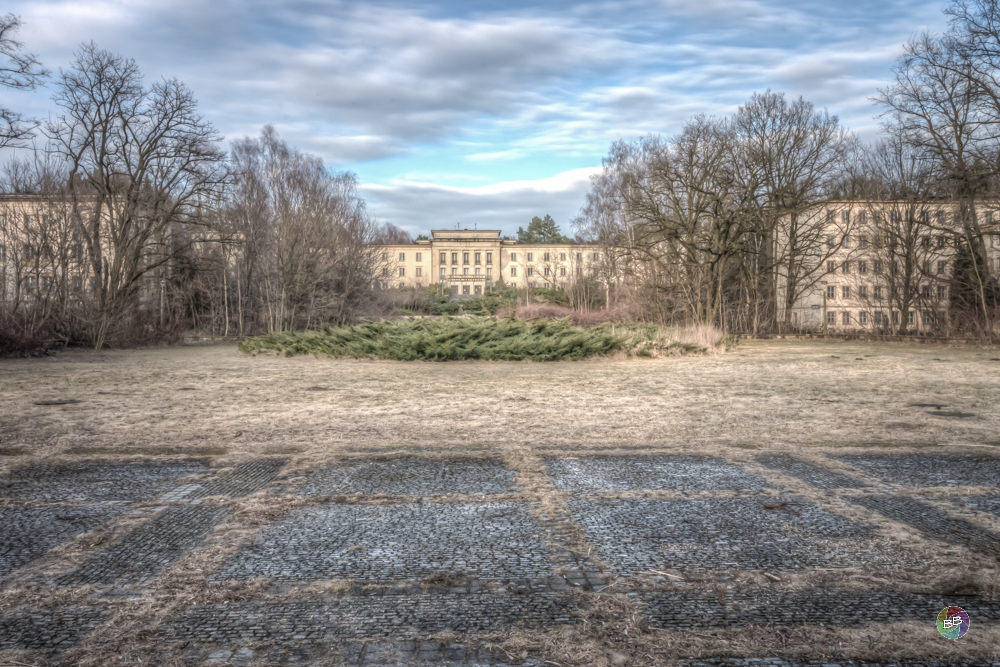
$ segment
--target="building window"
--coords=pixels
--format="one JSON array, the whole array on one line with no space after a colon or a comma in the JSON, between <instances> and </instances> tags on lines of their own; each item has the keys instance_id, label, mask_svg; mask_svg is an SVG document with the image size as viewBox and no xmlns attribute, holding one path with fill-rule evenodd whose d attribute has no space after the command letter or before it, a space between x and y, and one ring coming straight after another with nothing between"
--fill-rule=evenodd
<instances>
[{"instance_id":1,"label":"building window","mask_svg":"<svg viewBox=\"0 0 1000 667\"><path fill-rule=\"evenodd\" d=\"M940 248L944 248L946 245L946 237L940 234L937 238L937 247Z\"/></svg>"},{"instance_id":2,"label":"building window","mask_svg":"<svg viewBox=\"0 0 1000 667\"><path fill-rule=\"evenodd\" d=\"M482 286L478 285L474 285L474 294L478 296L482 294Z\"/></svg>"},{"instance_id":3,"label":"building window","mask_svg":"<svg viewBox=\"0 0 1000 667\"><path fill-rule=\"evenodd\" d=\"M550 257L549 253L547 252L545 253L543 253L543 261L549 261Z\"/></svg>"},{"instance_id":4,"label":"building window","mask_svg":"<svg viewBox=\"0 0 1000 667\"><path fill-rule=\"evenodd\" d=\"M827 286L826 290L828 299L834 299L835 297L835 287L833 286Z\"/></svg>"},{"instance_id":5,"label":"building window","mask_svg":"<svg viewBox=\"0 0 1000 667\"><path fill-rule=\"evenodd\" d=\"M937 274L945 274L947 266L947 261L937 261Z\"/></svg>"},{"instance_id":6,"label":"building window","mask_svg":"<svg viewBox=\"0 0 1000 667\"><path fill-rule=\"evenodd\" d=\"M441 266L440 271L440 276L441 280L444 280L446 276L446 268Z\"/></svg>"},{"instance_id":7,"label":"building window","mask_svg":"<svg viewBox=\"0 0 1000 667\"><path fill-rule=\"evenodd\" d=\"M452 267L451 271L451 275L457 275L458 271L459 270L455 267Z\"/></svg>"},{"instance_id":8,"label":"building window","mask_svg":"<svg viewBox=\"0 0 1000 667\"><path fill-rule=\"evenodd\" d=\"M560 256L560 261L566 261L567 257L566 253L561 253Z\"/></svg>"},{"instance_id":9,"label":"building window","mask_svg":"<svg viewBox=\"0 0 1000 667\"><path fill-rule=\"evenodd\" d=\"M832 311L831 311L827 313L827 324L830 325L835 325L836 323L836 313Z\"/></svg>"},{"instance_id":10,"label":"building window","mask_svg":"<svg viewBox=\"0 0 1000 667\"><path fill-rule=\"evenodd\" d=\"M832 225L835 221L835 212L831 210L827 210L827 223Z\"/></svg>"},{"instance_id":11,"label":"building window","mask_svg":"<svg viewBox=\"0 0 1000 667\"><path fill-rule=\"evenodd\" d=\"M835 268L836 264L835 261L831 260L827 261L827 273L831 273L835 272Z\"/></svg>"},{"instance_id":12,"label":"building window","mask_svg":"<svg viewBox=\"0 0 1000 667\"><path fill-rule=\"evenodd\" d=\"M858 319L859 319L859 323L863 325L867 324L868 320L868 316L867 312L863 311L862 310L859 314Z\"/></svg>"},{"instance_id":13,"label":"building window","mask_svg":"<svg viewBox=\"0 0 1000 667\"><path fill-rule=\"evenodd\" d=\"M842 272L846 274L846 273L850 273L850 261L846 261L842 263Z\"/></svg>"},{"instance_id":14,"label":"building window","mask_svg":"<svg viewBox=\"0 0 1000 667\"><path fill-rule=\"evenodd\" d=\"M848 224L850 220L850 216L849 211L843 211L841 214L842 223L846 225L847 224Z\"/></svg>"},{"instance_id":15,"label":"building window","mask_svg":"<svg viewBox=\"0 0 1000 667\"><path fill-rule=\"evenodd\" d=\"M860 211L857 216L857 220L859 224L864 224L866 221L866 212L864 211Z\"/></svg>"},{"instance_id":16,"label":"building window","mask_svg":"<svg viewBox=\"0 0 1000 667\"><path fill-rule=\"evenodd\" d=\"M468 265L470 262L470 256L469 258L470 253L464 251L463 256L463 265Z\"/></svg>"},{"instance_id":17,"label":"building window","mask_svg":"<svg viewBox=\"0 0 1000 667\"><path fill-rule=\"evenodd\" d=\"M492 277L492 267L487 267L486 270L486 276L488 277Z\"/></svg>"},{"instance_id":18,"label":"building window","mask_svg":"<svg viewBox=\"0 0 1000 667\"><path fill-rule=\"evenodd\" d=\"M0 215L0 230L5 230L6 228L6 224L5 217L4 215Z\"/></svg>"},{"instance_id":19,"label":"building window","mask_svg":"<svg viewBox=\"0 0 1000 667\"><path fill-rule=\"evenodd\" d=\"M547 289L551 288L550 287L550 284L547 282L544 283L544 288Z\"/></svg>"},{"instance_id":20,"label":"building window","mask_svg":"<svg viewBox=\"0 0 1000 667\"><path fill-rule=\"evenodd\" d=\"M481 263L482 254L480 253L475 253L474 256L474 263L479 266L482 262Z\"/></svg>"},{"instance_id":21,"label":"building window","mask_svg":"<svg viewBox=\"0 0 1000 667\"><path fill-rule=\"evenodd\" d=\"M486 256L486 262L487 266L492 264L492 253L487 251Z\"/></svg>"},{"instance_id":22,"label":"building window","mask_svg":"<svg viewBox=\"0 0 1000 667\"><path fill-rule=\"evenodd\" d=\"M842 298L845 299L849 299L850 297L851 288L848 286L843 286L842 289Z\"/></svg>"},{"instance_id":23,"label":"building window","mask_svg":"<svg viewBox=\"0 0 1000 667\"><path fill-rule=\"evenodd\" d=\"M842 247L847 248L851 247L850 246L850 236L848 235L844 235L842 241Z\"/></svg>"},{"instance_id":24,"label":"building window","mask_svg":"<svg viewBox=\"0 0 1000 667\"><path fill-rule=\"evenodd\" d=\"M560 270L560 275L562 276L566 276L566 269L565 267L561 267Z\"/></svg>"},{"instance_id":25,"label":"building window","mask_svg":"<svg viewBox=\"0 0 1000 667\"><path fill-rule=\"evenodd\" d=\"M923 313L923 320L924 324L933 324L934 320L934 316L932 311L926 310Z\"/></svg>"},{"instance_id":26,"label":"building window","mask_svg":"<svg viewBox=\"0 0 1000 667\"><path fill-rule=\"evenodd\" d=\"M399 276L401 277L405 277L405 269L404 267L400 267L399 270Z\"/></svg>"},{"instance_id":27,"label":"building window","mask_svg":"<svg viewBox=\"0 0 1000 667\"><path fill-rule=\"evenodd\" d=\"M401 262L405 262L405 253L399 253L399 261Z\"/></svg>"},{"instance_id":28,"label":"building window","mask_svg":"<svg viewBox=\"0 0 1000 667\"><path fill-rule=\"evenodd\" d=\"M580 277L584 274L583 273L582 267L577 267L576 270L576 274L579 278Z\"/></svg>"},{"instance_id":29,"label":"building window","mask_svg":"<svg viewBox=\"0 0 1000 667\"><path fill-rule=\"evenodd\" d=\"M470 286L466 284L462 286L462 295L466 295L470 294Z\"/></svg>"},{"instance_id":30,"label":"building window","mask_svg":"<svg viewBox=\"0 0 1000 667\"><path fill-rule=\"evenodd\" d=\"M451 264L453 265L457 265L458 263L458 253L456 252L452 252L451 255Z\"/></svg>"},{"instance_id":31,"label":"building window","mask_svg":"<svg viewBox=\"0 0 1000 667\"><path fill-rule=\"evenodd\" d=\"M914 311L910 310L907 314L907 323L909 324L913 324L914 322Z\"/></svg>"},{"instance_id":32,"label":"building window","mask_svg":"<svg viewBox=\"0 0 1000 667\"><path fill-rule=\"evenodd\" d=\"M465 267L467 268L463 268L463 275L469 275L469 268Z\"/></svg>"},{"instance_id":33,"label":"building window","mask_svg":"<svg viewBox=\"0 0 1000 667\"><path fill-rule=\"evenodd\" d=\"M74 276L72 279L72 289L77 292L81 291L82 287L82 276Z\"/></svg>"},{"instance_id":34,"label":"building window","mask_svg":"<svg viewBox=\"0 0 1000 667\"><path fill-rule=\"evenodd\" d=\"M415 276L418 277L422 277L422 269L421 267L417 267L415 270Z\"/></svg>"},{"instance_id":35,"label":"building window","mask_svg":"<svg viewBox=\"0 0 1000 667\"><path fill-rule=\"evenodd\" d=\"M860 249L864 249L868 247L868 239L867 235L859 235L858 240L858 246Z\"/></svg>"},{"instance_id":36,"label":"building window","mask_svg":"<svg viewBox=\"0 0 1000 667\"><path fill-rule=\"evenodd\" d=\"M30 230L34 227L34 216L26 215L25 218L25 229Z\"/></svg>"},{"instance_id":37,"label":"building window","mask_svg":"<svg viewBox=\"0 0 1000 667\"><path fill-rule=\"evenodd\" d=\"M599 261L600 257L600 254L598 253L593 253L593 261Z\"/></svg>"},{"instance_id":38,"label":"building window","mask_svg":"<svg viewBox=\"0 0 1000 667\"><path fill-rule=\"evenodd\" d=\"M382 253L382 261L388 261L388 253Z\"/></svg>"},{"instance_id":39,"label":"building window","mask_svg":"<svg viewBox=\"0 0 1000 667\"><path fill-rule=\"evenodd\" d=\"M993 212L988 210L985 214L985 221L987 225L989 225L993 223Z\"/></svg>"},{"instance_id":40,"label":"building window","mask_svg":"<svg viewBox=\"0 0 1000 667\"><path fill-rule=\"evenodd\" d=\"M827 238L827 247L832 249L835 245L835 237L832 235L828 235Z\"/></svg>"},{"instance_id":41,"label":"building window","mask_svg":"<svg viewBox=\"0 0 1000 667\"><path fill-rule=\"evenodd\" d=\"M527 274L529 277L533 276L533 268L531 267L530 266L527 270Z\"/></svg>"},{"instance_id":42,"label":"building window","mask_svg":"<svg viewBox=\"0 0 1000 667\"><path fill-rule=\"evenodd\" d=\"M883 264L882 260L875 260L873 263L873 269L875 273L882 273L883 269Z\"/></svg>"},{"instance_id":43,"label":"building window","mask_svg":"<svg viewBox=\"0 0 1000 667\"><path fill-rule=\"evenodd\" d=\"M517 253L512 253L514 252L510 253L510 261L512 262L516 262L517 260Z\"/></svg>"},{"instance_id":44,"label":"building window","mask_svg":"<svg viewBox=\"0 0 1000 667\"><path fill-rule=\"evenodd\" d=\"M583 254L581 253L577 253L576 256L576 261L581 262L583 261Z\"/></svg>"},{"instance_id":45,"label":"building window","mask_svg":"<svg viewBox=\"0 0 1000 667\"><path fill-rule=\"evenodd\" d=\"M883 322L883 312L881 311L876 311L874 314L874 323L877 325L881 325Z\"/></svg>"},{"instance_id":46,"label":"building window","mask_svg":"<svg viewBox=\"0 0 1000 667\"><path fill-rule=\"evenodd\" d=\"M859 286L859 298L863 298L861 299L867 298L868 294L868 290L867 286Z\"/></svg>"},{"instance_id":47,"label":"building window","mask_svg":"<svg viewBox=\"0 0 1000 667\"><path fill-rule=\"evenodd\" d=\"M845 325L850 325L851 323L851 317L850 312L846 311L842 313L842 324Z\"/></svg>"},{"instance_id":48,"label":"building window","mask_svg":"<svg viewBox=\"0 0 1000 667\"><path fill-rule=\"evenodd\" d=\"M482 270L480 267L476 267L475 270L475 275L481 275Z\"/></svg>"},{"instance_id":49,"label":"building window","mask_svg":"<svg viewBox=\"0 0 1000 667\"><path fill-rule=\"evenodd\" d=\"M892 223L897 223L900 221L900 217L899 212L894 210L890 212L890 219Z\"/></svg>"},{"instance_id":50,"label":"building window","mask_svg":"<svg viewBox=\"0 0 1000 667\"><path fill-rule=\"evenodd\" d=\"M897 311L892 311L892 320L893 324L899 324L899 312Z\"/></svg>"},{"instance_id":51,"label":"building window","mask_svg":"<svg viewBox=\"0 0 1000 667\"><path fill-rule=\"evenodd\" d=\"M516 282L512 282L511 284L512 288L516 289L517 288L517 284Z\"/></svg>"},{"instance_id":52,"label":"building window","mask_svg":"<svg viewBox=\"0 0 1000 667\"><path fill-rule=\"evenodd\" d=\"M439 255L439 264L443 265L447 263L447 254L444 252L440 252Z\"/></svg>"},{"instance_id":53,"label":"building window","mask_svg":"<svg viewBox=\"0 0 1000 667\"><path fill-rule=\"evenodd\" d=\"M511 267L510 272L510 276L512 277L516 277L517 275L517 268L515 267Z\"/></svg>"},{"instance_id":54,"label":"building window","mask_svg":"<svg viewBox=\"0 0 1000 667\"><path fill-rule=\"evenodd\" d=\"M384 268L383 267L382 272L383 277L388 277L389 274L388 269L389 268Z\"/></svg>"},{"instance_id":55,"label":"building window","mask_svg":"<svg viewBox=\"0 0 1000 667\"><path fill-rule=\"evenodd\" d=\"M422 261L422 253L416 253L415 256L415 261L419 262Z\"/></svg>"},{"instance_id":56,"label":"building window","mask_svg":"<svg viewBox=\"0 0 1000 667\"><path fill-rule=\"evenodd\" d=\"M531 262L532 260L533 262L533 253L529 253L531 252L527 253L527 261Z\"/></svg>"},{"instance_id":57,"label":"building window","mask_svg":"<svg viewBox=\"0 0 1000 667\"><path fill-rule=\"evenodd\" d=\"M873 289L873 297L876 299L881 299L882 297L882 287L878 286L874 286Z\"/></svg>"},{"instance_id":58,"label":"building window","mask_svg":"<svg viewBox=\"0 0 1000 667\"><path fill-rule=\"evenodd\" d=\"M942 285L937 285L937 298L941 300L945 299L947 295L947 290L946 286Z\"/></svg>"},{"instance_id":59,"label":"building window","mask_svg":"<svg viewBox=\"0 0 1000 667\"><path fill-rule=\"evenodd\" d=\"M867 262L865 261L859 261L858 264L858 269L859 273L867 273Z\"/></svg>"}]
</instances>

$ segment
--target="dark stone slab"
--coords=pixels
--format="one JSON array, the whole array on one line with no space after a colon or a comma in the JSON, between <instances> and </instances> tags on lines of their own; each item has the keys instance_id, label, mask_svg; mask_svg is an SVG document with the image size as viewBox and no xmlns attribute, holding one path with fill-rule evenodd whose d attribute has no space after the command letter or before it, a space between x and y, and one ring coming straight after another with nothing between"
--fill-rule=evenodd
<instances>
[{"instance_id":1,"label":"dark stone slab","mask_svg":"<svg viewBox=\"0 0 1000 667\"><path fill-rule=\"evenodd\" d=\"M864 488L870 485L841 473L835 472L821 466L784 454L776 455L759 456L755 459L763 466L799 479L815 487L828 489L845 488Z\"/></svg>"},{"instance_id":2,"label":"dark stone slab","mask_svg":"<svg viewBox=\"0 0 1000 667\"><path fill-rule=\"evenodd\" d=\"M147 462L126 464L101 461L86 461L64 464L38 464L19 467L0 479L0 497L28 500L53 501L85 500L90 501L139 501L156 496L172 488L180 477L207 471L205 462L194 460Z\"/></svg>"},{"instance_id":3,"label":"dark stone slab","mask_svg":"<svg viewBox=\"0 0 1000 667\"><path fill-rule=\"evenodd\" d=\"M875 477L903 485L919 487L954 486L1000 486L1000 458L969 454L918 454L890 455L845 455L834 457L843 462L862 470Z\"/></svg>"},{"instance_id":4,"label":"dark stone slab","mask_svg":"<svg viewBox=\"0 0 1000 667\"><path fill-rule=\"evenodd\" d=\"M675 456L597 456L574 458L545 458L544 462L557 490L587 492L645 490L726 490L763 489L768 486L765 480L717 457L679 455Z\"/></svg>"},{"instance_id":5,"label":"dark stone slab","mask_svg":"<svg viewBox=\"0 0 1000 667\"><path fill-rule=\"evenodd\" d=\"M301 490L304 495L377 494L422 496L440 494L501 494L514 490L514 472L505 468L497 459L464 459L436 460L405 457L383 461L369 461L321 470L309 478Z\"/></svg>"}]
</instances>

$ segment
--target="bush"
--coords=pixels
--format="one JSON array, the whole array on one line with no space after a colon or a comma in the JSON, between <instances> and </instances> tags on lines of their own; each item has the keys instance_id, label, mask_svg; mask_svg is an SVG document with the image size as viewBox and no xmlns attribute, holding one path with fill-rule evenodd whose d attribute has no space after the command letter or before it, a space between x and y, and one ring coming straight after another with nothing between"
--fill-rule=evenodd
<instances>
[{"instance_id":1,"label":"bush","mask_svg":"<svg viewBox=\"0 0 1000 667\"><path fill-rule=\"evenodd\" d=\"M40 324L36 322L11 316L6 316L0 313L0 357L21 356L38 356L46 354L51 346Z\"/></svg>"},{"instance_id":2,"label":"bush","mask_svg":"<svg viewBox=\"0 0 1000 667\"><path fill-rule=\"evenodd\" d=\"M495 360L527 360L544 361L575 360L618 353L640 356L659 356L704 351L704 347L671 339L669 331L655 325L619 325L607 324L589 327L574 326L568 318L553 320L519 320L512 318L444 318L438 319L365 322L355 326L325 329L317 331L275 333L243 340L238 347L249 354L273 352L290 356L301 354L320 354L337 358L370 358L406 361L418 360L447 361L472 359Z\"/></svg>"}]
</instances>

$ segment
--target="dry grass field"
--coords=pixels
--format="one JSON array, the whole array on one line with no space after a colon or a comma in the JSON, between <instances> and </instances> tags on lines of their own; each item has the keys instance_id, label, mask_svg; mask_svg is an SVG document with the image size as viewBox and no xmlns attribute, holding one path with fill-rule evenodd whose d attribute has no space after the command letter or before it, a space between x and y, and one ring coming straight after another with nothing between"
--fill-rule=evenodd
<instances>
[{"instance_id":1,"label":"dry grass field","mask_svg":"<svg viewBox=\"0 0 1000 667\"><path fill-rule=\"evenodd\" d=\"M583 589L551 593L568 597L580 621L462 633L429 632L427 638L448 646L478 642L508 664L603 665L674 664L682 660L769 657L796 660L991 664L1000 660L1000 624L988 612L960 642L941 639L932 621L903 616L875 626L817 622L711 624L678 632L644 617L649 608L667 619L673 604L705 596L725 614L740 614L738 600L861 595L876 590L887 596L961 595L1000 610L1000 577L991 538L1000 535L1000 514L967 510L957 500L1000 495L989 477L921 484L861 469L846 455L920 455L929 463L968 453L987 461L1000 457L1000 350L970 347L877 345L838 342L746 341L724 353L656 359L544 363L355 361L307 357L247 356L226 345L99 352L69 351L45 359L0 359L0 480L33 466L200 461L209 471L231 471L264 460L280 460L281 477L241 494L209 484L216 472L179 476L180 483L206 486L219 517L198 518L211 526L153 579L107 588L72 573L160 518L171 497L158 495L61 544L4 578L0 558L0 664L269 664L292 659L243 640L214 653L169 634L171 619L227 604L327 604L375 586L358 578L216 577L213 573L254 566L236 558L270 525L303 511L301 522L339 521L334 504L394 521L391 507L411 507L420 522L420 504L530 508L563 576ZM894 554L888 561L847 559L834 568L811 561L782 570L736 562L714 568L682 567L684 553L658 567L627 575L602 530L658 503L760 505L761 494L794 501L763 512L795 521L813 511L876 527L865 547ZM307 493L317 471L411 460L497 460L513 475L513 487L471 492ZM553 461L572 469L583 460L638 461L676 455L699 470L716 470L703 456L766 481L769 492L750 486L654 487L627 483L637 467L589 489L591 471L553 482ZM3 644L4 615L84 607L102 610L95 631L59 653L39 652L31 642ZM830 487L761 463L780 454L858 482L858 488ZM940 514L958 542L950 545L935 526L892 513L911 499ZM422 595L476 585L459 573L419 578ZM406 664L391 645L383 662L329 651L328 664ZM45 503L0 493L0 511L33 512ZM587 503L610 510L599 521L580 511ZM876 503L887 493L903 504L884 510ZM820 533L840 523L819 517ZM504 588L491 581L483 585L493 594ZM369 549L360 539L346 553ZM77 501L45 499L63 508Z\"/></svg>"}]
</instances>

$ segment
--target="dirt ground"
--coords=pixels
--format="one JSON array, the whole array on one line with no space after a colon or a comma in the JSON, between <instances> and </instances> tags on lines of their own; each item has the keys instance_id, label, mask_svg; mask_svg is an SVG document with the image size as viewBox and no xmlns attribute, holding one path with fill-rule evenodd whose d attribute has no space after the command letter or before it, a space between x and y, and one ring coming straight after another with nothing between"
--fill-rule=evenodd
<instances>
[{"instance_id":1,"label":"dirt ground","mask_svg":"<svg viewBox=\"0 0 1000 667\"><path fill-rule=\"evenodd\" d=\"M790 625L728 622L743 604L797 604L810 595L843 599L875 589L891 604L908 610L929 595L962 594L1000 610L1000 576L991 540L1000 534L1000 511L973 511L960 503L1000 495L990 476L922 484L910 480L954 456L1000 457L1000 349L802 341L746 341L722 354L655 359L547 363L393 362L245 355L228 345L98 352L69 350L47 358L0 360L0 477L35 466L202 461L206 472L177 478L183 486L124 510L0 580L0 650L5 621L29 610L68 610L70 622L97 629L65 652L41 655L29 647L0 652L0 664L282 664L261 646L220 653L188 650L161 623L192 615L195 626L210 605L284 603L302 607L360 592L366 581L249 578L220 585L212 578L266 527L301 511L301 531L338 523L344 511L322 503L360 504L380 522L400 521L391 506L416 508L422 502L454 503L458 514L490 507L482 531L519 523L520 506L538 521L568 592L527 581L533 596L570 595L582 622L470 634L507 664L606 665L675 664L678 660L774 657L790 660L891 661L937 664L1000 661L1000 625L989 615L962 641L943 640L933 626L904 615L875 629L796 621ZM709 474L724 464L768 482L768 492L795 502L775 509L815 523L816 544L835 517L876 526L870 543L906 551L892 564L845 560L836 571L804 561L770 578L761 566L654 570L626 576L614 557L615 521L630 521L658 504L742 508L765 492L750 484L699 488L649 484L628 482L645 458L666 455ZM479 497L444 477L442 492L391 491L332 497L306 491L318 471L402 458L497 460L513 477L510 489L501 475ZM121 586L128 564L110 566L114 591L78 568L125 549L133 533L167 554L174 543L186 546L157 578ZM669 631L676 604L699 604L708 595L720 620L704 630ZM785 454L859 485L851 489L761 464L763 457ZM39 512L76 503L72 498L18 499L0 494L0 511ZM915 470L880 472L878 455L918 456ZM573 467L593 456L620 456L627 472ZM191 505L186 484L215 490L205 505ZM469 639L445 633L427 637L447 648ZM211 481L231 470L245 470L244 482ZM172 542L158 538L155 520L179 534ZM484 594L472 584L457 605ZM367 660L363 649L351 664L391 664ZM580 507L609 512L592 521ZM550 476L556 468L569 470L560 482ZM527 529L523 549L536 549ZM946 553L941 538L958 540ZM753 536L737 538L752 548ZM495 581L481 590L497 593Z\"/></svg>"},{"instance_id":2,"label":"dirt ground","mask_svg":"<svg viewBox=\"0 0 1000 667\"><path fill-rule=\"evenodd\" d=\"M201 451L234 457L293 451L318 457L402 450L433 452L528 447L552 451L651 448L673 452L702 451L707 447L761 447L770 449L939 446L992 449L1000 445L1000 350L959 347L864 345L848 343L750 341L720 355L664 359L551 363L408 363L244 355L232 347L213 346L102 352L70 351L45 359L0 360L0 445L7 454L1 466L24 462L22 457L137 454L148 455ZM974 417L934 416L937 410L913 404L941 405L941 412L962 412ZM57 406L35 405L39 402L69 399L80 403Z\"/></svg>"}]
</instances>

